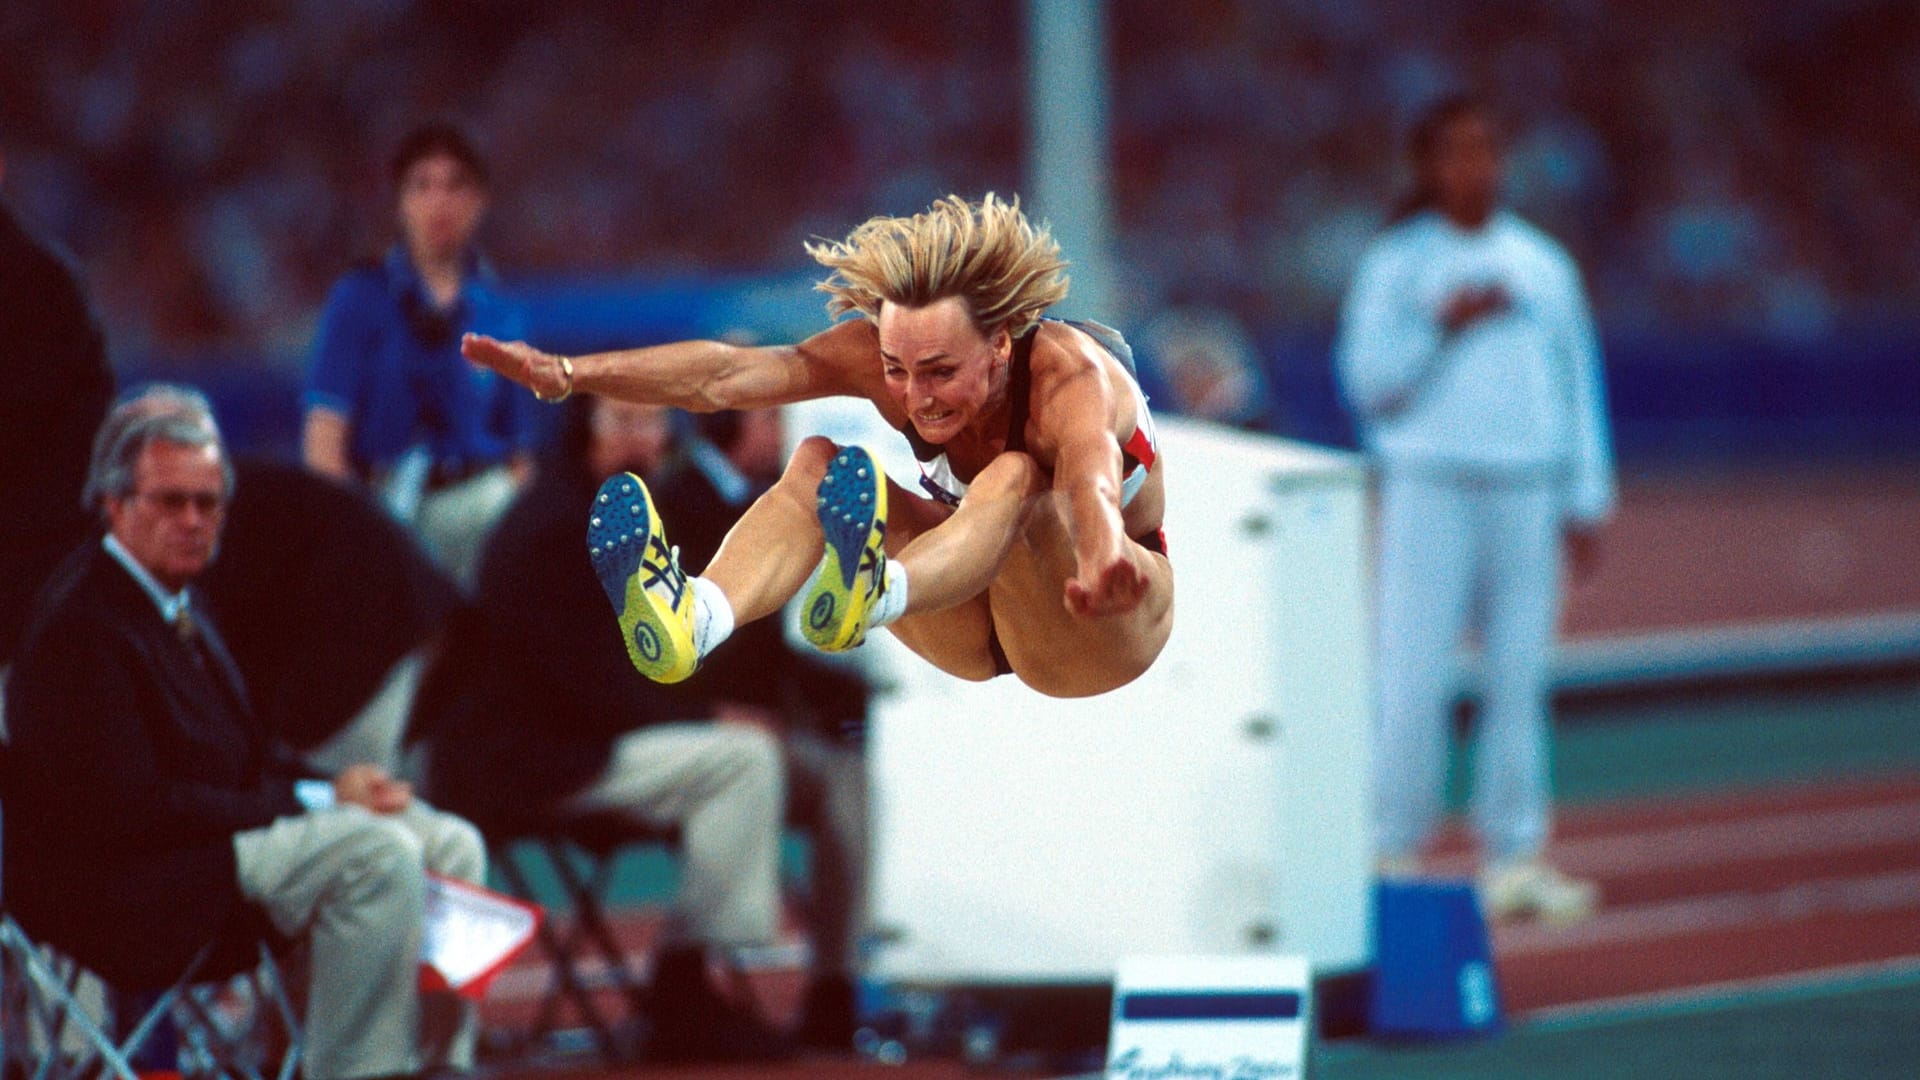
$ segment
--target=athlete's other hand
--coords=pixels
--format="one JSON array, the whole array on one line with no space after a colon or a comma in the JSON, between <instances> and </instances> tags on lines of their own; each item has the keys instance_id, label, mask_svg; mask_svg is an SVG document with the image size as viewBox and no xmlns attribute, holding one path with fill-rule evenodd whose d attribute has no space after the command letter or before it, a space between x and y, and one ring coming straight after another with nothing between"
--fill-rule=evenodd
<instances>
[{"instance_id":1,"label":"athlete's other hand","mask_svg":"<svg viewBox=\"0 0 1920 1080\"><path fill-rule=\"evenodd\" d=\"M503 342L483 334L467 333L462 338L461 351L469 361L490 369L540 395L556 398L568 389L560 357L540 350L520 341Z\"/></svg>"},{"instance_id":2,"label":"athlete's other hand","mask_svg":"<svg viewBox=\"0 0 1920 1080\"><path fill-rule=\"evenodd\" d=\"M1121 614L1134 609L1145 596L1149 581L1132 559L1118 553L1094 566L1082 562L1077 575L1065 584L1064 603L1072 614L1082 617L1097 617Z\"/></svg>"}]
</instances>

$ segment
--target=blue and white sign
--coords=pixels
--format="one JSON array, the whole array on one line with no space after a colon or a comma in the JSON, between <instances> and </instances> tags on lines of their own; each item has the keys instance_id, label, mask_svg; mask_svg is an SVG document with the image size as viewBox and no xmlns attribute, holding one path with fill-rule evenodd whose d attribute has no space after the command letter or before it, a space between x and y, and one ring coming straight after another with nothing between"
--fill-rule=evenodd
<instances>
[{"instance_id":1,"label":"blue and white sign","mask_svg":"<svg viewBox=\"0 0 1920 1080\"><path fill-rule=\"evenodd\" d=\"M1122 961L1117 967L1106 1080L1296 1080L1304 1076L1311 996L1310 972L1306 959L1296 956L1249 957L1140 957Z\"/></svg>"}]
</instances>

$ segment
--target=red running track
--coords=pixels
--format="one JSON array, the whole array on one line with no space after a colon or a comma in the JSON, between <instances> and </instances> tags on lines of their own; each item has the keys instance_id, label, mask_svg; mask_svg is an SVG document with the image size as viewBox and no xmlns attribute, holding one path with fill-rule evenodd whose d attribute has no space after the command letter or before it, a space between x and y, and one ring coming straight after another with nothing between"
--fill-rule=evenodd
<instances>
[{"instance_id":1,"label":"red running track","mask_svg":"<svg viewBox=\"0 0 1920 1080\"><path fill-rule=\"evenodd\" d=\"M1920 960L1920 775L1880 780L1786 787L1720 796L1707 795L1576 808L1563 814L1550 858L1573 874L1599 881L1604 902L1598 916L1572 927L1555 927L1523 922L1495 926L1492 934L1498 972L1508 1007L1516 1015L1552 1008L1894 960ZM1455 842L1435 862L1442 874L1466 874L1471 863Z\"/></svg>"},{"instance_id":2,"label":"red running track","mask_svg":"<svg viewBox=\"0 0 1920 1080\"><path fill-rule=\"evenodd\" d=\"M1892 778L1590 805L1563 811L1550 855L1559 866L1600 883L1604 907L1593 919L1567 928L1520 922L1495 926L1491 935L1507 1009L1517 1017L1544 1010L1895 960L1920 962L1920 774ZM546 982L540 958L532 952L496 986L485 1010L491 1024L524 1024ZM791 1015L800 986L796 945L749 981L756 999L775 1018ZM643 956L658 926L655 914L633 913L619 919L622 937ZM1445 842L1429 868L1443 876L1467 876L1471 860L1456 836Z\"/></svg>"}]
</instances>

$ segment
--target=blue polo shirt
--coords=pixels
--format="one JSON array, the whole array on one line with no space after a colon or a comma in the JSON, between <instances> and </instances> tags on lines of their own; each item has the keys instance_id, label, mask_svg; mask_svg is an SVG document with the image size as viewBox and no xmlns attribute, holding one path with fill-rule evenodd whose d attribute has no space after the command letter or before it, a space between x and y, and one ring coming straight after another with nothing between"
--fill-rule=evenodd
<instances>
[{"instance_id":1,"label":"blue polo shirt","mask_svg":"<svg viewBox=\"0 0 1920 1080\"><path fill-rule=\"evenodd\" d=\"M461 333L473 331L508 340L525 337L526 311L502 292L494 276L478 258L471 259L459 297L451 310L436 312L404 246L396 245L381 261L357 267L339 280L328 297L312 352L304 403L306 408L322 407L342 413L350 423L349 458L363 479L382 474L413 445L425 445L437 470L460 474L493 465L531 446L535 431L535 399L512 383L465 360L458 350Z\"/></svg>"}]
</instances>

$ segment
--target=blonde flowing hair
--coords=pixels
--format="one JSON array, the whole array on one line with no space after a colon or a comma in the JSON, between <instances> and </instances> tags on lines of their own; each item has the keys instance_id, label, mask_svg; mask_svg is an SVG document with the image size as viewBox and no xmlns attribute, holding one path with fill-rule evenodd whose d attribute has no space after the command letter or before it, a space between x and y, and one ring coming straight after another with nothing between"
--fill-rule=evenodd
<instances>
[{"instance_id":1,"label":"blonde flowing hair","mask_svg":"<svg viewBox=\"0 0 1920 1080\"><path fill-rule=\"evenodd\" d=\"M852 231L844 241L807 244L807 253L833 273L815 287L829 294L828 311L835 319L851 311L877 321L882 302L917 308L956 295L966 303L976 327L985 335L1003 326L1016 338L1033 326L1045 310L1065 298L1069 285L1059 247L1044 225L1035 229L1020 210L1017 195L1010 203L989 192L978 204L951 194L913 217L873 217Z\"/></svg>"}]
</instances>

